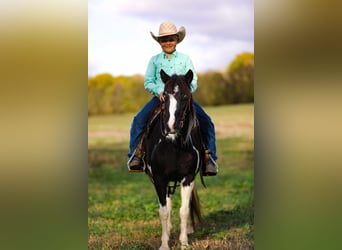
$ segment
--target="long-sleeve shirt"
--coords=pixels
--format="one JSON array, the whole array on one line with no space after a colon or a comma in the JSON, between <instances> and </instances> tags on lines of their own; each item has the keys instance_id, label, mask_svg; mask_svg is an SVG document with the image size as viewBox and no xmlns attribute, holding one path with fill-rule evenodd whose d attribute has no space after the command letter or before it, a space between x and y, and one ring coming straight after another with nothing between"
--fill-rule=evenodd
<instances>
[{"instance_id":1,"label":"long-sleeve shirt","mask_svg":"<svg viewBox=\"0 0 342 250\"><path fill-rule=\"evenodd\" d=\"M191 84L191 92L193 93L197 88L197 79L198 79L191 60L189 56L175 51L172 55L171 59L168 59L165 53L163 52L152 57L149 62L145 75L144 86L147 91L154 95L158 97L160 93L164 90L164 84L162 81L160 74L160 70L162 69L170 76L174 74L183 75L187 73L190 68L194 74Z\"/></svg>"}]
</instances>

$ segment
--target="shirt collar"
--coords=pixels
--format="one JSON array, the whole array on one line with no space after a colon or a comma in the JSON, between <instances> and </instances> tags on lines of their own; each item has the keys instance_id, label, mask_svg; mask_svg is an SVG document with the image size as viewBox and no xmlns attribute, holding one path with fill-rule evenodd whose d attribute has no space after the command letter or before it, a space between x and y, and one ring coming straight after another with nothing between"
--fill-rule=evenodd
<instances>
[{"instance_id":1,"label":"shirt collar","mask_svg":"<svg viewBox=\"0 0 342 250\"><path fill-rule=\"evenodd\" d=\"M172 54L172 58L175 57L176 57L178 56L178 52L175 50ZM166 55L163 51L163 57L166 58L168 57Z\"/></svg>"}]
</instances>

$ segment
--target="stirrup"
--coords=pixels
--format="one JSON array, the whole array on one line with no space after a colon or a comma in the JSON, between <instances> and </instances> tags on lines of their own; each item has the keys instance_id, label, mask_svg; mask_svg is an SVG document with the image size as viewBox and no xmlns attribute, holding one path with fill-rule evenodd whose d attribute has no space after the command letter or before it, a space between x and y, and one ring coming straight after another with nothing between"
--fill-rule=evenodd
<instances>
[{"instance_id":1,"label":"stirrup","mask_svg":"<svg viewBox=\"0 0 342 250\"><path fill-rule=\"evenodd\" d=\"M145 163L143 159L143 155L142 157L137 156L136 153L137 150L135 150L130 158L128 159L127 163L128 171L131 172L144 172L145 170ZM139 161L140 162L136 165L131 166L131 163L135 161Z\"/></svg>"},{"instance_id":2,"label":"stirrup","mask_svg":"<svg viewBox=\"0 0 342 250\"><path fill-rule=\"evenodd\" d=\"M141 159L133 159L133 161L128 163L127 166L128 164L128 171L131 172L144 172L144 170L143 163ZM138 163L131 166L130 164L135 161L139 161Z\"/></svg>"},{"instance_id":3,"label":"stirrup","mask_svg":"<svg viewBox=\"0 0 342 250\"><path fill-rule=\"evenodd\" d=\"M203 175L206 176L216 176L218 172L218 166L216 162L212 157L210 153L210 150L205 150L205 167ZM208 165L209 167L209 172L208 169Z\"/></svg>"}]
</instances>

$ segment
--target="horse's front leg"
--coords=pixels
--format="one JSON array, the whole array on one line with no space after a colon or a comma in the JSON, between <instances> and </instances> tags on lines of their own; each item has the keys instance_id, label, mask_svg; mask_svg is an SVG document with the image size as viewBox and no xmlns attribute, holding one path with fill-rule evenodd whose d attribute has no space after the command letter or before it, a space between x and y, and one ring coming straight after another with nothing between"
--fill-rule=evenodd
<instances>
[{"instance_id":1,"label":"horse's front leg","mask_svg":"<svg viewBox=\"0 0 342 250\"><path fill-rule=\"evenodd\" d=\"M170 209L171 204L170 202L170 198L166 198L166 193L167 183L159 182L160 181L155 181L155 185L159 200L160 205L159 212L160 219L162 228L161 245L159 249L162 250L168 250L170 249L168 244L170 233L171 228L170 219L171 212Z\"/></svg>"},{"instance_id":2,"label":"horse's front leg","mask_svg":"<svg viewBox=\"0 0 342 250\"><path fill-rule=\"evenodd\" d=\"M168 226L169 214L166 203L165 205L160 204L159 213L162 229L162 235L161 239L162 243L159 249L162 250L169 250L168 242L169 240L170 232L168 228Z\"/></svg>"},{"instance_id":3,"label":"horse's front leg","mask_svg":"<svg viewBox=\"0 0 342 250\"><path fill-rule=\"evenodd\" d=\"M167 226L168 235L170 235L172 227L171 215L172 213L172 196L166 198L167 206L168 215Z\"/></svg>"},{"instance_id":4,"label":"horse's front leg","mask_svg":"<svg viewBox=\"0 0 342 250\"><path fill-rule=\"evenodd\" d=\"M181 206L180 211L181 227L180 231L181 230L179 239L181 243L181 247L183 248L188 246L188 235L187 237L188 230L187 230L190 217L190 202L192 191L194 184L194 182L189 183L191 184L184 186L182 183L181 188Z\"/></svg>"}]
</instances>

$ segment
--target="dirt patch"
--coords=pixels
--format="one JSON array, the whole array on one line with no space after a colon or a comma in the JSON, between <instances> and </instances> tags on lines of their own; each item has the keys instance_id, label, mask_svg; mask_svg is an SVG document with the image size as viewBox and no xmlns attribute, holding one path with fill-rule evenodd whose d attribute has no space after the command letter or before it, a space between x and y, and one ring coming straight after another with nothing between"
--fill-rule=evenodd
<instances>
[{"instance_id":1,"label":"dirt patch","mask_svg":"<svg viewBox=\"0 0 342 250\"><path fill-rule=\"evenodd\" d=\"M238 137L254 138L254 123L243 122L229 123L221 123L219 122L215 124L216 136L217 138Z\"/></svg>"},{"instance_id":2,"label":"dirt patch","mask_svg":"<svg viewBox=\"0 0 342 250\"><path fill-rule=\"evenodd\" d=\"M217 122L215 125L216 137L218 138L237 137L254 138L254 123L250 122L239 122L223 123ZM116 142L123 142L129 140L130 133L130 129L129 128L125 129L101 130L92 131L88 131L88 138L91 139L112 138Z\"/></svg>"},{"instance_id":3,"label":"dirt patch","mask_svg":"<svg viewBox=\"0 0 342 250\"><path fill-rule=\"evenodd\" d=\"M114 140L116 142L127 142L129 139L130 133L129 129L115 129L111 130L104 130L88 131L88 139L104 139L106 138Z\"/></svg>"}]
</instances>

